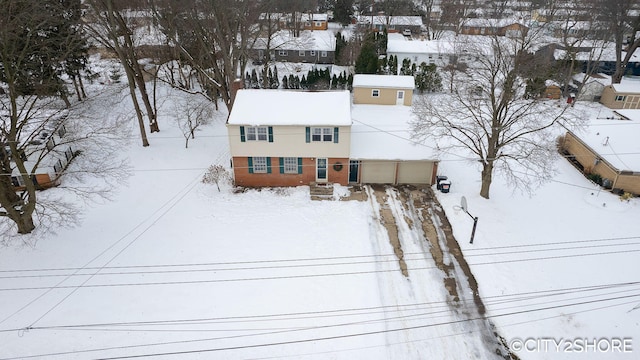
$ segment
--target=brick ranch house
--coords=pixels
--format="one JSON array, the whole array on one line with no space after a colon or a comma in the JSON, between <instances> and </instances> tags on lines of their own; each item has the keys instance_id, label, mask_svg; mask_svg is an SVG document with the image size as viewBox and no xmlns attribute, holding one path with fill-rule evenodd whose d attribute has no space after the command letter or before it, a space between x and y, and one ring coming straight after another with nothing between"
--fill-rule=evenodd
<instances>
[{"instance_id":1,"label":"brick ranch house","mask_svg":"<svg viewBox=\"0 0 640 360\"><path fill-rule=\"evenodd\" d=\"M635 194L640 194L640 145L633 133L640 124L640 110L619 110L614 113L617 119L592 120L587 128L581 132L568 131L564 137L562 145L569 159L576 161L586 174L597 174L601 176L605 187L614 189L618 189Z\"/></svg>"}]
</instances>

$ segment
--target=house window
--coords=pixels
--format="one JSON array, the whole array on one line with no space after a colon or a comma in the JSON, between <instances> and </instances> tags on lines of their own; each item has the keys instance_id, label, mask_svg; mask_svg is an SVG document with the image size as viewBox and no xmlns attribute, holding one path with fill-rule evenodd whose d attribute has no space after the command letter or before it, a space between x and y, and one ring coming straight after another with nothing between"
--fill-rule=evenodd
<instances>
[{"instance_id":1,"label":"house window","mask_svg":"<svg viewBox=\"0 0 640 360\"><path fill-rule=\"evenodd\" d=\"M626 96L621 95L617 95L615 98L615 101L625 101L626 97Z\"/></svg>"},{"instance_id":2,"label":"house window","mask_svg":"<svg viewBox=\"0 0 640 360\"><path fill-rule=\"evenodd\" d=\"M321 53L321 57L327 57L327 51L322 51Z\"/></svg>"},{"instance_id":3,"label":"house window","mask_svg":"<svg viewBox=\"0 0 640 360\"><path fill-rule=\"evenodd\" d=\"M267 158L265 157L254 157L252 158L253 162L253 173L267 173Z\"/></svg>"},{"instance_id":4,"label":"house window","mask_svg":"<svg viewBox=\"0 0 640 360\"><path fill-rule=\"evenodd\" d=\"M333 140L333 128L312 128L312 138L311 140L315 142L332 142Z\"/></svg>"},{"instance_id":5,"label":"house window","mask_svg":"<svg viewBox=\"0 0 640 360\"><path fill-rule=\"evenodd\" d=\"M284 173L289 174L298 174L298 158L294 157L287 157L283 158L283 165Z\"/></svg>"},{"instance_id":6,"label":"house window","mask_svg":"<svg viewBox=\"0 0 640 360\"><path fill-rule=\"evenodd\" d=\"M311 49L310 54L311 56L315 56L316 55L316 51L312 50Z\"/></svg>"},{"instance_id":7,"label":"house window","mask_svg":"<svg viewBox=\"0 0 640 360\"><path fill-rule=\"evenodd\" d=\"M380 95L380 91L377 89L373 89L372 92L372 97L379 97Z\"/></svg>"},{"instance_id":8,"label":"house window","mask_svg":"<svg viewBox=\"0 0 640 360\"><path fill-rule=\"evenodd\" d=\"M304 50L300 50L299 52L299 56L305 56L305 51Z\"/></svg>"},{"instance_id":9,"label":"house window","mask_svg":"<svg viewBox=\"0 0 640 360\"><path fill-rule=\"evenodd\" d=\"M246 129L247 133L246 137L248 142L249 141L268 141L268 128L266 127L247 127Z\"/></svg>"},{"instance_id":10,"label":"house window","mask_svg":"<svg viewBox=\"0 0 640 360\"><path fill-rule=\"evenodd\" d=\"M279 56L288 56L288 51L286 50L279 50L278 53Z\"/></svg>"}]
</instances>

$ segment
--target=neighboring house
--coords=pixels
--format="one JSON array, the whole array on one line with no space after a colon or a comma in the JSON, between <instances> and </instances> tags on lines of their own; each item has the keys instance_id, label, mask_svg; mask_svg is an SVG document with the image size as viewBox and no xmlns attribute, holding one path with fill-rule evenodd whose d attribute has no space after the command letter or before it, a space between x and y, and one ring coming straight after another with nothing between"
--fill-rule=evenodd
<instances>
[{"instance_id":1,"label":"neighboring house","mask_svg":"<svg viewBox=\"0 0 640 360\"><path fill-rule=\"evenodd\" d=\"M289 186L308 185L313 182L323 183L327 182L345 185L348 183L348 169L350 149L351 113L350 95L348 91L317 92L284 91L276 90L238 90L227 124L234 175L236 185L253 187L262 186Z\"/></svg>"},{"instance_id":2,"label":"neighboring house","mask_svg":"<svg viewBox=\"0 0 640 360\"><path fill-rule=\"evenodd\" d=\"M280 13L274 12L272 13L261 13L258 20L263 26L266 25L277 24L277 29L286 29L290 30L294 29L315 30L328 30L328 14L314 14L295 12L297 13Z\"/></svg>"},{"instance_id":3,"label":"neighboring house","mask_svg":"<svg viewBox=\"0 0 640 360\"><path fill-rule=\"evenodd\" d=\"M471 19L464 19L459 33L467 35L493 35L520 38L527 33L528 28L521 23L510 19L488 19L475 18Z\"/></svg>"},{"instance_id":4,"label":"neighboring house","mask_svg":"<svg viewBox=\"0 0 640 360\"><path fill-rule=\"evenodd\" d=\"M455 55L454 46L450 40L408 40L403 36L399 34L389 34L387 44L387 56L395 55L398 59L398 68L400 68L404 59L408 59L418 65L423 62L430 64L435 64L440 67L448 65L451 57Z\"/></svg>"},{"instance_id":5,"label":"neighboring house","mask_svg":"<svg viewBox=\"0 0 640 360\"><path fill-rule=\"evenodd\" d=\"M356 22L357 20L358 27L368 29L373 29L377 31L382 31L386 29L388 33L394 33L398 32L402 33L403 31L408 30L413 34L419 34L422 32L423 22L421 16L398 16L376 15L362 15L357 17Z\"/></svg>"},{"instance_id":6,"label":"neighboring house","mask_svg":"<svg viewBox=\"0 0 640 360\"><path fill-rule=\"evenodd\" d=\"M579 71L587 73L603 73L607 75L612 75L615 71L616 57L615 44L610 42L603 45L600 41L589 41L581 41L581 46L575 50L575 58L577 62L575 68ZM548 45L540 47L537 54L547 58L552 61L563 62L572 56L567 52L563 45L557 43L553 43ZM631 75L640 76L640 47L631 56L628 64L626 68L626 75ZM625 58L627 52L621 51L621 58Z\"/></svg>"},{"instance_id":7,"label":"neighboring house","mask_svg":"<svg viewBox=\"0 0 640 360\"><path fill-rule=\"evenodd\" d=\"M586 174L599 174L603 179L603 185L609 188L618 189L638 195L640 191L640 143L633 134L640 125L640 110L620 110L615 113L625 120L592 120L587 128L580 133L568 131L564 139L563 148L567 153L568 158L578 163Z\"/></svg>"},{"instance_id":8,"label":"neighboring house","mask_svg":"<svg viewBox=\"0 0 640 360\"><path fill-rule=\"evenodd\" d=\"M600 101L602 93L606 85L611 82L610 78L603 74L593 74L587 78L586 82L585 80L586 74L580 73L573 76L573 81L574 85L579 91L576 100L581 101Z\"/></svg>"},{"instance_id":9,"label":"neighboring house","mask_svg":"<svg viewBox=\"0 0 640 360\"><path fill-rule=\"evenodd\" d=\"M301 62L323 64L333 64L335 60L336 39L334 34L330 31L301 31L298 37L293 36L292 32L287 30L280 30L272 35L270 39L262 38L257 39L250 54L253 60L257 62L262 62L267 61L267 56L270 61L293 62Z\"/></svg>"},{"instance_id":10,"label":"neighboring house","mask_svg":"<svg viewBox=\"0 0 640 360\"><path fill-rule=\"evenodd\" d=\"M78 153L69 145L64 145L64 137L67 131L63 124L58 124L52 121L33 138L25 148L25 152L21 154L25 167L30 172L37 164L37 170L35 174L31 176L31 180L39 190L50 188L59 185L59 178L64 170ZM13 185L17 191L21 191L25 189L25 185L24 180L18 169L14 167L11 179ZM5 148L6 153L11 153L7 145Z\"/></svg>"},{"instance_id":11,"label":"neighboring house","mask_svg":"<svg viewBox=\"0 0 640 360\"><path fill-rule=\"evenodd\" d=\"M619 84L613 84L605 86L602 92L600 102L611 109L640 109L640 81L624 80Z\"/></svg>"},{"instance_id":12,"label":"neighboring house","mask_svg":"<svg viewBox=\"0 0 640 360\"><path fill-rule=\"evenodd\" d=\"M414 76L394 75L377 75L355 74L353 80L353 100L354 104L400 105L411 106L412 102L413 92L415 88Z\"/></svg>"},{"instance_id":13,"label":"neighboring house","mask_svg":"<svg viewBox=\"0 0 640 360\"><path fill-rule=\"evenodd\" d=\"M303 28L306 30L328 30L328 14L308 14L304 13L306 14L302 14L301 19L303 23Z\"/></svg>"}]
</instances>

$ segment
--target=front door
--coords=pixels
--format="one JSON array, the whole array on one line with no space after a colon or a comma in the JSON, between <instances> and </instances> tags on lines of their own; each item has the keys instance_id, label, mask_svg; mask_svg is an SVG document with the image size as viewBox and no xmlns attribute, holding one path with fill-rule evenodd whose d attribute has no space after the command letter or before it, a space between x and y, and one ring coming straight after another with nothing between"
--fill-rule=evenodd
<instances>
[{"instance_id":1,"label":"front door","mask_svg":"<svg viewBox=\"0 0 640 360\"><path fill-rule=\"evenodd\" d=\"M399 105L404 105L404 95L405 95L404 91L397 91L397 99L396 104Z\"/></svg>"},{"instance_id":2,"label":"front door","mask_svg":"<svg viewBox=\"0 0 640 360\"><path fill-rule=\"evenodd\" d=\"M316 181L319 182L327 182L327 158L317 158L316 161Z\"/></svg>"},{"instance_id":3,"label":"front door","mask_svg":"<svg viewBox=\"0 0 640 360\"><path fill-rule=\"evenodd\" d=\"M355 160L350 160L349 165L349 182L352 183L357 183L358 181L359 161Z\"/></svg>"}]
</instances>

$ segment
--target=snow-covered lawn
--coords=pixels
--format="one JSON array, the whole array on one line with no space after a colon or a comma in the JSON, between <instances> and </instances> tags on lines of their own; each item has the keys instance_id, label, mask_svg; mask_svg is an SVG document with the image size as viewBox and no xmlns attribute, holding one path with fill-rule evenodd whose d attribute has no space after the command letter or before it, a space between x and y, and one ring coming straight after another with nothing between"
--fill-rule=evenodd
<instances>
[{"instance_id":1,"label":"snow-covered lawn","mask_svg":"<svg viewBox=\"0 0 640 360\"><path fill-rule=\"evenodd\" d=\"M14 245L0 249L0 359L94 359L170 353L170 358L279 359L448 359L495 358L479 348L478 334L471 324L458 323L462 318L450 312L440 270L434 267L422 238L402 219L408 216L392 194L386 204L352 201L310 201L307 187L233 193L227 185L221 192L199 181L209 164L229 164L224 112L213 123L201 128L185 150L183 136L168 116L172 101L166 100L160 119L161 133L150 135L150 148L141 148L134 130L130 147L123 150L134 170L129 182L114 195L114 200L84 208L81 226L42 236L34 247ZM559 161L560 174L530 197L514 193L497 178L488 201L478 197L478 170L455 158L442 160L440 171L452 180L452 193L438 195L477 279L490 316L507 341L517 338L631 338L640 342L640 303L638 201L622 202L609 193L600 192L567 163ZM406 254L418 254L416 262L409 263L409 278L402 277L393 250L377 216L380 205L393 209ZM472 219L454 206L466 195L471 213L480 218L474 244L468 244ZM562 353L517 352L522 359L557 359ZM621 358L620 353L591 353L582 358ZM115 114L130 108L127 97ZM560 295L540 292L562 290ZM596 291L582 287L604 286Z\"/></svg>"}]
</instances>

